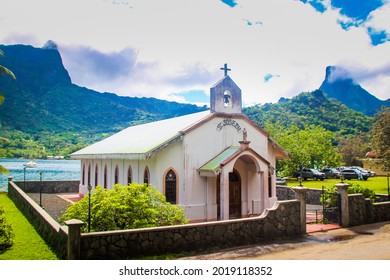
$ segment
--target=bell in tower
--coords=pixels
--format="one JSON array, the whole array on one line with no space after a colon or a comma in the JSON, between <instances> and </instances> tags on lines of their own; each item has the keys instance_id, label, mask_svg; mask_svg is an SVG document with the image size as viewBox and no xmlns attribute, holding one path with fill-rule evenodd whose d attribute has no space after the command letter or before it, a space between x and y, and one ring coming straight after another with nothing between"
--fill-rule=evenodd
<instances>
[{"instance_id":1,"label":"bell in tower","mask_svg":"<svg viewBox=\"0 0 390 280\"><path fill-rule=\"evenodd\" d=\"M210 106L211 112L223 113L234 114L242 114L242 101L241 90L227 74L227 71L231 70L227 68L227 64L220 70L224 70L224 77L219 81L212 87L210 89Z\"/></svg>"}]
</instances>

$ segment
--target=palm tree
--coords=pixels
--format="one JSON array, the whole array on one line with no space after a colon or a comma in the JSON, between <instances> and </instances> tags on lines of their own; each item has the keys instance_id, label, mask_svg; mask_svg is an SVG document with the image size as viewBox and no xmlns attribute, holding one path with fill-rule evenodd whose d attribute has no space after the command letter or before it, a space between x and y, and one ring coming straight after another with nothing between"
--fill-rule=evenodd
<instances>
[{"instance_id":1,"label":"palm tree","mask_svg":"<svg viewBox=\"0 0 390 280\"><path fill-rule=\"evenodd\" d=\"M17 79L16 78L12 71L5 67L4 66L0 65L0 75L6 75L4 74L10 75L13 79ZM0 174L8 173L8 170L1 165L0 166ZM8 139L4 138L0 136L0 143L5 143L9 142ZM4 96L0 91L0 106L4 101ZM0 51L0 57L4 57L4 53L1 49Z\"/></svg>"},{"instance_id":2,"label":"palm tree","mask_svg":"<svg viewBox=\"0 0 390 280\"><path fill-rule=\"evenodd\" d=\"M16 78L12 71L5 67L1 65L0 66L0 75L6 75L4 74L10 75L13 79L17 79ZM2 104L4 100L4 96L0 91L0 104ZM4 55L4 53L1 49L0 51L0 57L3 57Z\"/></svg>"}]
</instances>

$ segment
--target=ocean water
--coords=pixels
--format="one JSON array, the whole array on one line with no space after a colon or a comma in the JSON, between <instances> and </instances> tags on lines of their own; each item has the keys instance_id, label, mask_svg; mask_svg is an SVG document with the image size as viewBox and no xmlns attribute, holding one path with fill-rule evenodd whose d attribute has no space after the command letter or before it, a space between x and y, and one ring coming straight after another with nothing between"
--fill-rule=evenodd
<instances>
[{"instance_id":1,"label":"ocean water","mask_svg":"<svg viewBox=\"0 0 390 280\"><path fill-rule=\"evenodd\" d=\"M40 180L40 172L42 172L42 180L80 180L80 160L38 160L16 159L0 159L0 164L9 170L11 172L8 174L0 174L0 191L6 191L7 187L8 177L12 176L14 180ZM33 161L37 163L37 168L28 168L24 169L24 165L23 164L28 162Z\"/></svg>"}]
</instances>

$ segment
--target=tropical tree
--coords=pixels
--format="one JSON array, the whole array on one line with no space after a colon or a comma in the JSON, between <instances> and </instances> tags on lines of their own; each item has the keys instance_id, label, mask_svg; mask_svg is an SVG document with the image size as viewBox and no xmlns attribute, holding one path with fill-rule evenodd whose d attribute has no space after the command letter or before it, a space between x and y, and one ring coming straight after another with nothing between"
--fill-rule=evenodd
<instances>
[{"instance_id":1,"label":"tropical tree","mask_svg":"<svg viewBox=\"0 0 390 280\"><path fill-rule=\"evenodd\" d=\"M375 116L375 124L371 132L371 143L373 150L375 150L380 158L381 163L383 167L383 171L390 171L390 107L382 106L382 109Z\"/></svg>"},{"instance_id":2,"label":"tropical tree","mask_svg":"<svg viewBox=\"0 0 390 280\"><path fill-rule=\"evenodd\" d=\"M184 214L184 209L180 206L172 205L166 201L165 196L153 187L147 184L139 184L133 183L127 186L123 186L118 184L109 190L97 186L91 197L91 231L103 231L142 228L172 225L184 224L188 222ZM60 218L61 223L71 219L78 219L87 223L88 221L88 208L89 198L87 194L83 199L70 206ZM86 224L82 229L84 232L88 229Z\"/></svg>"},{"instance_id":3,"label":"tropical tree","mask_svg":"<svg viewBox=\"0 0 390 280\"><path fill-rule=\"evenodd\" d=\"M362 134L345 137L339 140L339 152L342 156L342 160L346 166L361 166L362 164L359 159L363 158L368 151L370 150L369 137L367 134L363 133Z\"/></svg>"},{"instance_id":4,"label":"tropical tree","mask_svg":"<svg viewBox=\"0 0 390 280\"><path fill-rule=\"evenodd\" d=\"M16 78L12 71L5 67L1 65L0 66L0 75L8 75L12 77L13 79L17 79ZM4 101L4 96L0 91L0 103L1 105ZM1 49L0 51L0 57L3 57L4 55L4 53Z\"/></svg>"},{"instance_id":5,"label":"tropical tree","mask_svg":"<svg viewBox=\"0 0 390 280\"><path fill-rule=\"evenodd\" d=\"M303 129L300 129L297 125L293 125L289 128L281 126L278 124L272 124L268 123L266 126L266 131L268 131L273 139L274 139L290 154L290 158L277 161L277 169L279 172L280 176L290 176L295 171L299 170L303 167L314 168L320 169L326 166L330 167L334 167L341 164L341 157L333 144L335 136L332 132L327 130L320 126L308 125Z\"/></svg>"},{"instance_id":6,"label":"tropical tree","mask_svg":"<svg viewBox=\"0 0 390 280\"><path fill-rule=\"evenodd\" d=\"M16 78L12 71L5 67L1 65L0 66L0 75L10 75L13 79L17 79ZM1 165L0 166L0 174L4 173L8 173L8 170ZM0 143L8 143L9 141L7 139L0 136ZM4 96L0 91L0 106L4 101ZM4 53L1 49L0 51L0 57L4 57Z\"/></svg>"}]
</instances>

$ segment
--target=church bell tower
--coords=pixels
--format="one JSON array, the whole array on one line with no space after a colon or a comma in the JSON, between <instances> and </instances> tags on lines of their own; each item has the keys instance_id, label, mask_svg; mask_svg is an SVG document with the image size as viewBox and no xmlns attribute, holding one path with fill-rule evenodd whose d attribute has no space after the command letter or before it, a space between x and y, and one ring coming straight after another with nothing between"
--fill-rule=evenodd
<instances>
[{"instance_id":1,"label":"church bell tower","mask_svg":"<svg viewBox=\"0 0 390 280\"><path fill-rule=\"evenodd\" d=\"M227 74L227 72L231 70L227 68L227 64L220 70L224 70L224 77L220 80L212 87L210 89L210 108L211 112L233 114L242 114L242 101L241 90Z\"/></svg>"}]
</instances>

